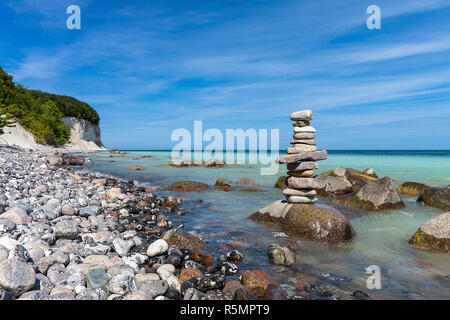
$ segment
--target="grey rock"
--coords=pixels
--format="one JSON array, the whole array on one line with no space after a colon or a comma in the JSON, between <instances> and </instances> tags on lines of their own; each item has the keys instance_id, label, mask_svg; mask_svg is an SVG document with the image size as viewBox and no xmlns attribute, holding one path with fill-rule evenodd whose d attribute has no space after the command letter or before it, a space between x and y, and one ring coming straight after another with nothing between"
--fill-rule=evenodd
<instances>
[{"instance_id":1,"label":"grey rock","mask_svg":"<svg viewBox=\"0 0 450 320\"><path fill-rule=\"evenodd\" d=\"M135 273L136 273L134 268L128 265L115 265L108 268L107 272L110 277L114 277L117 275L124 273L128 273L131 275L135 275Z\"/></svg>"},{"instance_id":2,"label":"grey rock","mask_svg":"<svg viewBox=\"0 0 450 320\"><path fill-rule=\"evenodd\" d=\"M194 288L190 288L186 290L183 300L207 300L207 295Z\"/></svg>"},{"instance_id":3,"label":"grey rock","mask_svg":"<svg viewBox=\"0 0 450 320\"><path fill-rule=\"evenodd\" d=\"M30 256L27 250L24 246L20 245L16 245L13 249L9 251L8 259L14 259L19 260L23 262L27 262L30 260Z\"/></svg>"},{"instance_id":4,"label":"grey rock","mask_svg":"<svg viewBox=\"0 0 450 320\"><path fill-rule=\"evenodd\" d=\"M283 247L278 244L271 244L268 250L269 259L272 263L280 265L284 265L288 266L293 264L294 262L295 264L295 254L287 247Z\"/></svg>"},{"instance_id":5,"label":"grey rock","mask_svg":"<svg viewBox=\"0 0 450 320\"><path fill-rule=\"evenodd\" d=\"M4 218L0 218L0 232L5 233L11 232L12 230L16 229L16 223L11 220Z\"/></svg>"},{"instance_id":6,"label":"grey rock","mask_svg":"<svg viewBox=\"0 0 450 320\"><path fill-rule=\"evenodd\" d=\"M79 210L79 215L83 217L87 217L99 214L101 210L101 207L97 206L86 206L88 207L84 207Z\"/></svg>"},{"instance_id":7,"label":"grey rock","mask_svg":"<svg viewBox=\"0 0 450 320\"><path fill-rule=\"evenodd\" d=\"M327 197L334 197L337 195L341 195L350 193L353 191L352 184L345 178L341 177L337 177L325 175L317 175L314 179L318 186L316 190L318 196ZM334 169L336 170L340 168Z\"/></svg>"},{"instance_id":8,"label":"grey rock","mask_svg":"<svg viewBox=\"0 0 450 320\"><path fill-rule=\"evenodd\" d=\"M39 300L44 296L42 292L39 290L32 290L34 291L30 291L26 292L19 297L18 300Z\"/></svg>"},{"instance_id":9,"label":"grey rock","mask_svg":"<svg viewBox=\"0 0 450 320\"><path fill-rule=\"evenodd\" d=\"M126 274L120 274L113 277L109 282L107 286L107 290L109 293L116 294L124 295L130 292L132 292L136 290L136 285L135 276L128 273L124 273Z\"/></svg>"},{"instance_id":10,"label":"grey rock","mask_svg":"<svg viewBox=\"0 0 450 320\"><path fill-rule=\"evenodd\" d=\"M94 289L103 288L105 287L110 280L111 279L109 275L102 269L93 269L88 272L87 277L87 282L88 288Z\"/></svg>"},{"instance_id":11,"label":"grey rock","mask_svg":"<svg viewBox=\"0 0 450 320\"><path fill-rule=\"evenodd\" d=\"M145 280L147 281L142 281L137 283L137 289L140 290L148 292L152 297L152 299L156 297L156 296L163 295L166 293L169 288L169 284L164 280Z\"/></svg>"},{"instance_id":12,"label":"grey rock","mask_svg":"<svg viewBox=\"0 0 450 320\"><path fill-rule=\"evenodd\" d=\"M71 276L70 272L68 271L64 265L60 263L57 263L48 268L47 275L47 276L53 285L57 285Z\"/></svg>"},{"instance_id":13,"label":"grey rock","mask_svg":"<svg viewBox=\"0 0 450 320\"><path fill-rule=\"evenodd\" d=\"M73 240L74 239L78 236L78 228L75 222L66 220L65 220L58 222L55 226L55 236L58 240L58 238L69 239Z\"/></svg>"},{"instance_id":14,"label":"grey rock","mask_svg":"<svg viewBox=\"0 0 450 320\"><path fill-rule=\"evenodd\" d=\"M130 250L134 245L134 242L130 240L123 240L119 238L114 238L113 243L112 242L115 252L121 256L127 256Z\"/></svg>"},{"instance_id":15,"label":"grey rock","mask_svg":"<svg viewBox=\"0 0 450 320\"><path fill-rule=\"evenodd\" d=\"M0 262L0 287L8 291L12 296L17 297L34 287L36 275L35 272L31 266L21 261L14 259L8 259Z\"/></svg>"},{"instance_id":16,"label":"grey rock","mask_svg":"<svg viewBox=\"0 0 450 320\"><path fill-rule=\"evenodd\" d=\"M152 257L163 254L163 253L167 252L169 246L166 241L162 239L158 239L149 246L147 250L147 255L150 257Z\"/></svg>"}]
</instances>

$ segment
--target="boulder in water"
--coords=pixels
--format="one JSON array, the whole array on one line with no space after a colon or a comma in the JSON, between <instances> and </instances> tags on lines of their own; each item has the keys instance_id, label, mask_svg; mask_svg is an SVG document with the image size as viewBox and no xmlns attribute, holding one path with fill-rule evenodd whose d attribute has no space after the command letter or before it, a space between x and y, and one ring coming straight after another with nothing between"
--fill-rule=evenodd
<instances>
[{"instance_id":1,"label":"boulder in water","mask_svg":"<svg viewBox=\"0 0 450 320\"><path fill-rule=\"evenodd\" d=\"M450 212L446 212L429 220L420 227L412 237L409 242L411 244L416 247L424 249L429 249L446 253L450 253Z\"/></svg>"},{"instance_id":2,"label":"boulder in water","mask_svg":"<svg viewBox=\"0 0 450 320\"><path fill-rule=\"evenodd\" d=\"M430 186L421 183L411 182L405 182L397 188L397 192L403 194L416 196L420 195L420 193L426 188Z\"/></svg>"},{"instance_id":3,"label":"boulder in water","mask_svg":"<svg viewBox=\"0 0 450 320\"><path fill-rule=\"evenodd\" d=\"M350 223L343 213L338 210L322 204L291 204L285 201L279 200L269 205L250 216L250 219L259 222L270 224L275 227L281 229L287 233L298 235L306 239L314 241L335 242L339 242L351 239L354 233Z\"/></svg>"},{"instance_id":4,"label":"boulder in water","mask_svg":"<svg viewBox=\"0 0 450 320\"><path fill-rule=\"evenodd\" d=\"M377 211L387 209L400 209L405 207L404 203L398 195L392 181L388 176L383 178L369 182L358 191L354 193L334 198L333 201L334 202L349 206L368 211Z\"/></svg>"},{"instance_id":5,"label":"boulder in water","mask_svg":"<svg viewBox=\"0 0 450 320\"><path fill-rule=\"evenodd\" d=\"M206 184L201 182L189 181L178 181L169 186L168 190L170 191L183 192L202 191L210 187Z\"/></svg>"},{"instance_id":6,"label":"boulder in water","mask_svg":"<svg viewBox=\"0 0 450 320\"><path fill-rule=\"evenodd\" d=\"M353 192L352 184L344 177L339 177L323 175L317 175L314 179L318 186L316 190L318 196L327 197L335 197L336 195L340 195L347 194Z\"/></svg>"},{"instance_id":7,"label":"boulder in water","mask_svg":"<svg viewBox=\"0 0 450 320\"><path fill-rule=\"evenodd\" d=\"M288 188L286 184L286 178L288 177L284 176L282 176L278 178L274 186L275 188L282 189L286 189Z\"/></svg>"},{"instance_id":8,"label":"boulder in water","mask_svg":"<svg viewBox=\"0 0 450 320\"><path fill-rule=\"evenodd\" d=\"M425 205L437 208L446 211L450 211L450 189L448 188L428 187L423 190L418 197L417 202L423 202Z\"/></svg>"},{"instance_id":9,"label":"boulder in water","mask_svg":"<svg viewBox=\"0 0 450 320\"><path fill-rule=\"evenodd\" d=\"M168 231L163 235L162 239L166 241L169 246L174 245L181 249L198 250L203 250L205 247L205 243L198 237L189 233L179 230L174 229L169 231Z\"/></svg>"}]
</instances>

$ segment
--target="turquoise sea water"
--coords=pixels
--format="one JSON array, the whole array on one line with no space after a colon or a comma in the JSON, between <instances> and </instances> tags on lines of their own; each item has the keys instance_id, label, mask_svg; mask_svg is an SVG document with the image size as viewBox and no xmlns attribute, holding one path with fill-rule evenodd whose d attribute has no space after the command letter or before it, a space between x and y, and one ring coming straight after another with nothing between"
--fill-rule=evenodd
<instances>
[{"instance_id":1,"label":"turquoise sea water","mask_svg":"<svg viewBox=\"0 0 450 320\"><path fill-rule=\"evenodd\" d=\"M245 257L240 269L255 268L264 270L283 283L283 287L289 292L295 292L292 283L294 275L300 272L330 281L326 273L339 276L330 283L347 291L361 290L379 296L401 299L450 299L450 281L444 277L450 275L450 255L430 252L412 248L407 242L421 224L443 211L418 204L415 197L401 196L406 205L406 209L373 213L355 217L350 220L356 232L355 238L346 243L332 246L314 243L291 237L300 245L299 254L301 270L271 265L268 261L267 249L270 244L275 242L286 244L287 239L274 238L273 229L247 219L252 213L276 200L283 198L280 190L273 187L278 177L287 173L284 165L276 175L261 175L260 164L242 164L235 167L213 168L196 167L180 168L169 168L165 166L170 162L170 151L131 151L126 155L109 157L109 153L98 153L92 157L93 163L86 169L125 178L132 178L146 185L158 188L157 195L175 195L171 192L164 191L165 187L177 180L192 180L206 183L213 186L218 177L233 181L246 177L257 181L265 192L219 191L211 187L208 191L174 194L183 198L183 206L187 215L173 218L176 223L185 223L187 231L197 232L205 237L209 252L218 254L223 246L234 241L240 242L246 247L239 249ZM434 186L447 186L450 182L450 151L329 151L328 159L320 162L318 173L342 166L363 170L369 167L373 168L379 177L390 176L398 186L403 181L421 182ZM382 273L382 290L369 290L366 286L367 275L365 268L371 265L379 265ZM123 169L131 165L140 165L145 168L141 171L131 171ZM153 156L145 159L138 158L145 155ZM199 204L196 199L203 199ZM326 203L326 199L319 200Z\"/></svg>"}]
</instances>

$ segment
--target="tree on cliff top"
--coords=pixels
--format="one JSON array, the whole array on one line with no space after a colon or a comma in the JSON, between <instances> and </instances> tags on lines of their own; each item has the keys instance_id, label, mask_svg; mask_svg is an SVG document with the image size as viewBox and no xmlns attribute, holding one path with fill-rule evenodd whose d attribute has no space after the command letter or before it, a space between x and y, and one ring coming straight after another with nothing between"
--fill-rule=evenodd
<instances>
[{"instance_id":1,"label":"tree on cliff top","mask_svg":"<svg viewBox=\"0 0 450 320\"><path fill-rule=\"evenodd\" d=\"M0 124L0 129L10 124L9 119L13 119L20 124L34 135L38 143L59 146L68 142L70 135L70 128L63 123L62 116L70 116L90 121L96 125L99 121L99 116L95 110L85 103L71 97L49 94L44 92L33 90L29 90L13 82L13 77L5 72L0 66L0 115L4 115Z\"/></svg>"}]
</instances>

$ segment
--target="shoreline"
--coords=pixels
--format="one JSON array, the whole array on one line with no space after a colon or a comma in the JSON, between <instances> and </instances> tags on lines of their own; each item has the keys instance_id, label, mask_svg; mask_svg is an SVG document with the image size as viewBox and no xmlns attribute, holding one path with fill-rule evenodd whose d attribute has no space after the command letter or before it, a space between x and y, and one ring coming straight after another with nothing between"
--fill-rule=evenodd
<instances>
[{"instance_id":1,"label":"shoreline","mask_svg":"<svg viewBox=\"0 0 450 320\"><path fill-rule=\"evenodd\" d=\"M134 299L138 300L163 299L209 299L213 300L248 299L289 299L283 283L264 272L253 268L240 270L240 247L231 247L225 252L210 254L210 249L198 235L197 231L185 234L188 244L192 242L198 245L191 252L170 247L164 253L150 257L147 253L147 244L162 239L167 231L176 230L181 231L180 225L187 223L184 219L183 199L172 197L170 191L145 189L147 183L134 180L132 185L117 176L83 169L85 167L51 166L47 161L55 153L38 150L27 150L20 148L10 148L9 153L0 147L0 162L15 164L8 169L13 177L12 188L9 181L0 186L0 195L4 194L3 186L22 191L15 180L29 183L26 194L8 191L8 198L16 198L14 203L0 198L0 207L5 211L13 206L23 207L27 215L18 216L33 224L18 225L5 233L8 224L0 223L0 245L7 246L7 260L19 260L34 269L35 277L41 285L33 287L15 298L36 300L71 299ZM313 283L310 297L296 297L296 299L369 299L378 297L355 288L351 292L327 285L333 282L325 281L318 285ZM77 227L76 238L72 239L56 236L56 225L61 222L74 222ZM264 295L255 297L257 290L249 285L251 279L256 279L265 286L272 288L270 292L264 291ZM167 284L167 291L157 296L148 295L149 287L158 284ZM301 271L297 284L308 287L313 278ZM116 289L110 288L112 279L119 284L127 283L127 291L115 293ZM98 288L91 282L101 276L107 283ZM21 197L34 198L29 205L20 203ZM30 180L20 181L21 173L35 177ZM67 204L73 207L73 215L67 214L68 207L64 208ZM64 274L64 280L54 278L54 274ZM128 253L122 255L117 252L128 247ZM7 167L2 166L2 180ZM34 194L34 189L42 191L39 195ZM191 281L181 281L192 275ZM329 296L321 295L328 289ZM6 234L11 240L2 239ZM0 266L0 288L2 282ZM186 218L191 213L187 209ZM206 244L210 235L206 234ZM42 180L37 179L34 174L38 175ZM0 295L7 295L3 290Z\"/></svg>"},{"instance_id":2,"label":"shoreline","mask_svg":"<svg viewBox=\"0 0 450 320\"><path fill-rule=\"evenodd\" d=\"M170 215L183 215L182 200L171 197L160 198L130 181L126 182L99 174L75 172L73 168L49 164L55 159L48 159L48 152L4 147L0 149L0 159L4 164L0 170L2 180L0 206L0 294L3 299L38 300L131 300L206 299L211 300L252 299L256 298L251 284L244 285L237 279L238 263L244 257L236 250L231 250L217 258L202 251L206 246L202 239L192 234L182 231L183 225L173 226ZM285 298L281 289L277 287L271 294ZM246 271L245 279L256 276L250 271ZM262 281L267 285L271 282L268 277Z\"/></svg>"}]
</instances>

